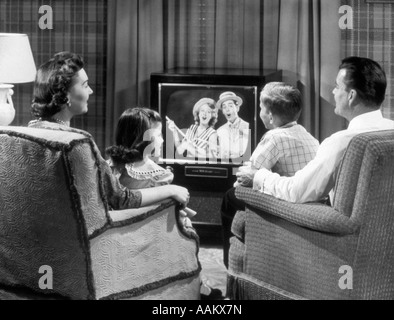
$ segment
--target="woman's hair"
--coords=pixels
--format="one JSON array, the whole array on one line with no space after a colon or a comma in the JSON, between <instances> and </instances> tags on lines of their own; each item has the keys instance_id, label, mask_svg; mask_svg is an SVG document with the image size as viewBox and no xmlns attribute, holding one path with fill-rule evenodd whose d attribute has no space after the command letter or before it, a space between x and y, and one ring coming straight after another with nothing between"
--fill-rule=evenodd
<instances>
[{"instance_id":1,"label":"woman's hair","mask_svg":"<svg viewBox=\"0 0 394 320\"><path fill-rule=\"evenodd\" d=\"M206 104L207 105L212 109L211 114L212 116L208 124L210 127L214 127L214 126L217 122L218 115L216 107L216 103L213 99L207 98L202 98L194 105L193 110L193 114L195 122L198 126L200 124L199 113L202 106Z\"/></svg>"},{"instance_id":2,"label":"woman's hair","mask_svg":"<svg viewBox=\"0 0 394 320\"><path fill-rule=\"evenodd\" d=\"M131 163L143 160L144 150L150 145L152 141L144 141L144 136L147 130L151 129L153 124L162 121L161 116L156 111L145 108L128 108L120 117L117 125L115 139L115 145L106 149L106 154L110 156L115 164L120 164Z\"/></svg>"},{"instance_id":3,"label":"woman's hair","mask_svg":"<svg viewBox=\"0 0 394 320\"><path fill-rule=\"evenodd\" d=\"M302 98L301 94L299 90L293 87L282 82L271 82L266 84L261 92L260 99L262 103L266 106L267 110L278 117L286 123L298 120L302 110Z\"/></svg>"},{"instance_id":4,"label":"woman's hair","mask_svg":"<svg viewBox=\"0 0 394 320\"><path fill-rule=\"evenodd\" d=\"M37 72L34 88L33 99L31 107L32 113L36 118L49 118L62 110L62 107L68 103L68 92L73 85L74 78L81 69L84 68L84 63L81 57L75 53L67 52L61 52L56 54L48 61L40 66Z\"/></svg>"}]
</instances>

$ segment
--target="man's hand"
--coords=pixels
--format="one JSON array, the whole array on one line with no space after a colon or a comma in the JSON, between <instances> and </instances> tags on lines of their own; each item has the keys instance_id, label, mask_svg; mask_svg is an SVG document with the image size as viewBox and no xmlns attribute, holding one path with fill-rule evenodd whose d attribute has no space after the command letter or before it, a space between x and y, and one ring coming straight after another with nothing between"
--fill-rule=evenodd
<instances>
[{"instance_id":1,"label":"man's hand","mask_svg":"<svg viewBox=\"0 0 394 320\"><path fill-rule=\"evenodd\" d=\"M253 186L253 182L254 176L258 170L255 168L248 162L249 163L245 163L245 165L240 167L238 172L236 174L237 178L237 182L234 185L234 187L239 186L247 187L251 187Z\"/></svg>"}]
</instances>

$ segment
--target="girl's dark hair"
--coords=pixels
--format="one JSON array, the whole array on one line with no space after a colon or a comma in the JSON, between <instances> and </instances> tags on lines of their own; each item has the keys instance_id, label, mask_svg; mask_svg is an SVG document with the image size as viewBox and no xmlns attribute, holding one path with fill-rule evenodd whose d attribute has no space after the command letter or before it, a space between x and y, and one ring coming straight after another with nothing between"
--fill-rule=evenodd
<instances>
[{"instance_id":1,"label":"girl's dark hair","mask_svg":"<svg viewBox=\"0 0 394 320\"><path fill-rule=\"evenodd\" d=\"M147 130L151 129L153 123L162 121L161 116L156 111L145 108L128 108L120 117L117 125L115 139L115 145L106 149L106 154L110 156L115 165L120 164L131 163L143 160L144 151L151 143L153 141L144 141L144 136Z\"/></svg>"},{"instance_id":2,"label":"girl's dark hair","mask_svg":"<svg viewBox=\"0 0 394 320\"><path fill-rule=\"evenodd\" d=\"M32 114L37 118L48 118L61 111L62 107L67 104L68 100L67 96L70 89L72 87L74 78L81 69L84 68L84 63L82 58L77 54L69 52L61 52L56 54L48 61L40 66L37 72L34 88L33 99L31 107Z\"/></svg>"}]
</instances>

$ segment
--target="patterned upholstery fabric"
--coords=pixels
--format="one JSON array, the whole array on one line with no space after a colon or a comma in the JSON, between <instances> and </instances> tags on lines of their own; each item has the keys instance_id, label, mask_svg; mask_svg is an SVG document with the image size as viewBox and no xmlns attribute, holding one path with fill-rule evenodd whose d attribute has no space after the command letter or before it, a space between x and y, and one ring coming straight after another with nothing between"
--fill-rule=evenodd
<instances>
[{"instance_id":1,"label":"patterned upholstery fabric","mask_svg":"<svg viewBox=\"0 0 394 320\"><path fill-rule=\"evenodd\" d=\"M355 137L348 147L338 173L335 195L332 207L318 203L294 204L283 201L247 188L237 188L236 197L246 201L246 211L237 213L232 227L235 236L231 239L227 290L233 299L394 299L394 218L394 202L392 198L394 191L394 131L382 131L361 134ZM350 266L353 271L353 290L341 289L339 285L341 277L346 274L339 271L342 266Z\"/></svg>"},{"instance_id":2,"label":"patterned upholstery fabric","mask_svg":"<svg viewBox=\"0 0 394 320\"><path fill-rule=\"evenodd\" d=\"M22 127L0 127L0 299L199 299L199 277L201 266L198 260L198 237L193 228L185 228L180 221L179 212L174 201L170 200L148 207L118 211L109 211L104 203L100 171L97 159L96 146L90 137L78 133ZM53 289L40 289L40 280L43 274L38 272L43 265L53 269Z\"/></svg>"}]
</instances>

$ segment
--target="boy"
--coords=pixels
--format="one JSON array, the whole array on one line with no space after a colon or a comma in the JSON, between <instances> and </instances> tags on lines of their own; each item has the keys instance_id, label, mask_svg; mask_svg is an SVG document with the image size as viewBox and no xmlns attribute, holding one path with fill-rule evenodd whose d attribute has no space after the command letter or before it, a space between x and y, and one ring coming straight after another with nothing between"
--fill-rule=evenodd
<instances>
[{"instance_id":1,"label":"boy","mask_svg":"<svg viewBox=\"0 0 394 320\"><path fill-rule=\"evenodd\" d=\"M293 176L295 172L301 169L310 161L315 157L319 144L319 142L300 125L296 123L302 111L301 100L301 93L293 87L281 82L270 82L263 89L260 96L260 117L268 131L264 136L252 155L249 162L239 169L237 173L237 181L233 187L240 185L249 187L253 187L253 178L256 171L261 168L265 168L284 176ZM229 240L231 236L231 226L235 213L239 210L245 210L245 205L243 201L239 200L235 197L235 188L228 190L223 199L221 209L224 255L224 263L228 268L228 260Z\"/></svg>"},{"instance_id":2,"label":"boy","mask_svg":"<svg viewBox=\"0 0 394 320\"><path fill-rule=\"evenodd\" d=\"M251 187L253 181L247 172L254 172L261 168L265 168L284 176L293 176L295 172L301 169L310 161L315 157L319 143L311 134L307 132L303 126L296 123L301 113L301 95L298 90L290 86L280 82L270 82L263 89L260 96L260 117L268 131L263 137L250 158L250 162L246 163L237 174L238 179L234 186L240 185Z\"/></svg>"}]
</instances>

